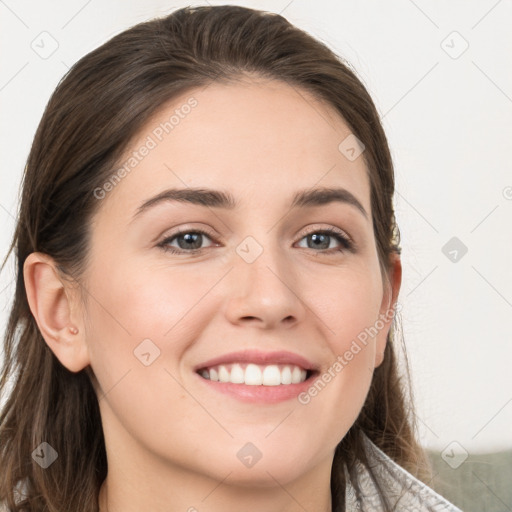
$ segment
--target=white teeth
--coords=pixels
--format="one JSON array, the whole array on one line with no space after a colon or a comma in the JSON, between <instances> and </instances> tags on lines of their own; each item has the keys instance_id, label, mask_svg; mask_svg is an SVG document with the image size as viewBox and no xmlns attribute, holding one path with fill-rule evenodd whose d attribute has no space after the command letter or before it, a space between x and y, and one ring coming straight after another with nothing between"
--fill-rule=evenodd
<instances>
[{"instance_id":1,"label":"white teeth","mask_svg":"<svg viewBox=\"0 0 512 512\"><path fill-rule=\"evenodd\" d=\"M244 384L245 374L245 373L242 367L238 364L234 364L232 367L231 372L231 377L230 382L239 384L240 383Z\"/></svg>"},{"instance_id":2,"label":"white teeth","mask_svg":"<svg viewBox=\"0 0 512 512\"><path fill-rule=\"evenodd\" d=\"M281 384L285 384L285 385L293 383L292 382L292 374L291 370L289 366L286 366L282 369L281 374Z\"/></svg>"},{"instance_id":3,"label":"white teeth","mask_svg":"<svg viewBox=\"0 0 512 512\"><path fill-rule=\"evenodd\" d=\"M262 374L261 370L257 365L253 364L249 364L245 371L245 385L262 385Z\"/></svg>"},{"instance_id":4,"label":"white teeth","mask_svg":"<svg viewBox=\"0 0 512 512\"><path fill-rule=\"evenodd\" d=\"M296 367L294 367L292 373L292 384L298 383L301 382L301 372L300 368Z\"/></svg>"},{"instance_id":5,"label":"white teeth","mask_svg":"<svg viewBox=\"0 0 512 512\"><path fill-rule=\"evenodd\" d=\"M229 382L230 380L230 373L226 368L224 365L220 365L218 371L219 381L222 382Z\"/></svg>"},{"instance_id":6,"label":"white teeth","mask_svg":"<svg viewBox=\"0 0 512 512\"><path fill-rule=\"evenodd\" d=\"M307 376L307 371L297 366L291 365L262 365L238 363L221 365L208 369L204 369L200 372L203 378L214 381L227 382L237 384L274 386L283 385L296 384L305 381Z\"/></svg>"},{"instance_id":7,"label":"white teeth","mask_svg":"<svg viewBox=\"0 0 512 512\"><path fill-rule=\"evenodd\" d=\"M276 386L281 384L281 375L278 366L275 365L265 366L263 373L263 379L262 384L268 386Z\"/></svg>"}]
</instances>

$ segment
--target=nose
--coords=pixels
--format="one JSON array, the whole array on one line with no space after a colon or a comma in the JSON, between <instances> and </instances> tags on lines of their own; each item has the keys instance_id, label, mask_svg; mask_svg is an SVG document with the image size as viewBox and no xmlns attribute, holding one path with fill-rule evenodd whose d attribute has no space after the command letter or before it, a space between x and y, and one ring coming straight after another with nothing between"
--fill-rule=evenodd
<instances>
[{"instance_id":1,"label":"nose","mask_svg":"<svg viewBox=\"0 0 512 512\"><path fill-rule=\"evenodd\" d=\"M225 306L225 315L232 324L252 324L256 327L263 329L272 329L280 326L291 327L302 321L306 313L307 308L301 296L300 281L290 264L286 261L281 248L264 247L260 255L253 260L243 258L243 252L234 256L234 268L231 272L227 286L227 300Z\"/></svg>"}]
</instances>

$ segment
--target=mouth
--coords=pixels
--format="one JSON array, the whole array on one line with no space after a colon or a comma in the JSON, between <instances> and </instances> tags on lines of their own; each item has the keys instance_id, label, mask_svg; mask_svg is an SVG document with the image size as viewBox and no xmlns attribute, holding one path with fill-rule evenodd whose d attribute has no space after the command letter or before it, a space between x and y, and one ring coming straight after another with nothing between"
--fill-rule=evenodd
<instances>
[{"instance_id":1,"label":"mouth","mask_svg":"<svg viewBox=\"0 0 512 512\"><path fill-rule=\"evenodd\" d=\"M311 378L315 372L314 370L308 370L300 366L292 364L274 364L264 365L252 363L238 362L236 363L215 365L201 368L196 371L202 378L214 382L237 384L242 384L248 386L288 386L302 383Z\"/></svg>"},{"instance_id":2,"label":"mouth","mask_svg":"<svg viewBox=\"0 0 512 512\"><path fill-rule=\"evenodd\" d=\"M199 364L194 369L195 373L206 388L207 392L220 393L243 402L266 404L274 404L296 398L300 393L305 391L320 374L320 366L316 366L310 361L301 355L288 351L281 351L263 352L252 348L219 356Z\"/></svg>"}]
</instances>

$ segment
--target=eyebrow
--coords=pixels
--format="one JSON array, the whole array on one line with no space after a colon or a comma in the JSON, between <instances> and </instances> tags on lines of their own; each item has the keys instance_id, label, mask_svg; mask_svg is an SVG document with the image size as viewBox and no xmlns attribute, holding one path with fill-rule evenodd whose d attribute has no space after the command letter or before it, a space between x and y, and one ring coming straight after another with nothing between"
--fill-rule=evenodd
<instances>
[{"instance_id":1,"label":"eyebrow","mask_svg":"<svg viewBox=\"0 0 512 512\"><path fill-rule=\"evenodd\" d=\"M230 192L204 188L187 188L185 189L168 189L145 201L138 207L132 219L132 222L145 211L159 204L169 202L181 202L214 208L221 208L231 210L237 209L238 203ZM291 209L297 208L312 207L324 205L334 202L346 204L355 207L368 220L368 215L365 209L358 199L350 192L343 188L326 188L322 188L299 190L295 194L290 205Z\"/></svg>"}]
</instances>

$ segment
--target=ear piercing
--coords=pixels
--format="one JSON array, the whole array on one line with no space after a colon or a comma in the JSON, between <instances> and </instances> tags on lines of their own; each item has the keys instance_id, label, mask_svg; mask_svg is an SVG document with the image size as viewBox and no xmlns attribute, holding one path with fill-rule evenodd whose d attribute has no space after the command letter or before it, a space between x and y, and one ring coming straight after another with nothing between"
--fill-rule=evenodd
<instances>
[{"instance_id":1,"label":"ear piercing","mask_svg":"<svg viewBox=\"0 0 512 512\"><path fill-rule=\"evenodd\" d=\"M77 328L73 326L69 326L69 331L73 334L75 335L78 334L78 328Z\"/></svg>"}]
</instances>

